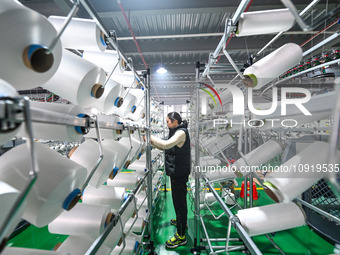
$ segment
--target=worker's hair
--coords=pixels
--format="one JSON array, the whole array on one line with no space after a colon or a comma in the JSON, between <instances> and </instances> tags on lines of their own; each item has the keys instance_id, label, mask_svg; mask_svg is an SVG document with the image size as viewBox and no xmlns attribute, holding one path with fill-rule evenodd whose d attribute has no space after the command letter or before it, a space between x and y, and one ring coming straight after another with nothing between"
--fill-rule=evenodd
<instances>
[{"instance_id":1,"label":"worker's hair","mask_svg":"<svg viewBox=\"0 0 340 255\"><path fill-rule=\"evenodd\" d=\"M177 120L179 125L183 123L183 125L186 129L188 125L188 124L187 120L182 120L182 118L179 113L175 112L169 112L167 116L171 121L172 123L175 120Z\"/></svg>"}]
</instances>

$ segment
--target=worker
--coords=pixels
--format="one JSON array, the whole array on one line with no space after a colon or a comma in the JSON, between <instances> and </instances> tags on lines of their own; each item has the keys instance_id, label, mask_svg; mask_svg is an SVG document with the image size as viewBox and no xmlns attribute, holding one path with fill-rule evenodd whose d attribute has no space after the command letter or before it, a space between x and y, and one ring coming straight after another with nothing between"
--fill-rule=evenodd
<instances>
[{"instance_id":1,"label":"worker","mask_svg":"<svg viewBox=\"0 0 340 255\"><path fill-rule=\"evenodd\" d=\"M151 144L155 147L161 150L165 150L165 170L167 175L170 176L173 203L176 215L176 219L171 219L170 223L177 226L177 233L170 239L166 241L166 248L175 248L186 244L187 242L185 231L187 224L187 187L188 177L190 173L191 165L190 140L187 125L187 121L182 119L179 113L175 112L171 112L167 116L166 120L169 131L169 135L167 141L153 136L151 136Z\"/></svg>"}]
</instances>

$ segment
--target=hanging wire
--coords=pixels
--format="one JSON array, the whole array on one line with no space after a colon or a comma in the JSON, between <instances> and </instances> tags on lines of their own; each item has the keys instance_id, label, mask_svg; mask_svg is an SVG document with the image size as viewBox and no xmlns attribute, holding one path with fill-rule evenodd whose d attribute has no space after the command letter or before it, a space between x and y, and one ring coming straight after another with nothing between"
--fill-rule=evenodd
<instances>
[{"instance_id":1,"label":"hanging wire","mask_svg":"<svg viewBox=\"0 0 340 255\"><path fill-rule=\"evenodd\" d=\"M247 57L249 58L247 58L249 61L250 57L247 41L247 38L245 37L244 36L246 49L247 53Z\"/></svg>"},{"instance_id":2,"label":"hanging wire","mask_svg":"<svg viewBox=\"0 0 340 255\"><path fill-rule=\"evenodd\" d=\"M325 40L326 36L326 28L327 22L325 19L324 24L324 29L323 36L323 40ZM327 16L328 12L328 0L326 1L326 5L325 9L326 11L325 15ZM325 48L325 46L323 46L322 49L322 53L324 52Z\"/></svg>"}]
</instances>

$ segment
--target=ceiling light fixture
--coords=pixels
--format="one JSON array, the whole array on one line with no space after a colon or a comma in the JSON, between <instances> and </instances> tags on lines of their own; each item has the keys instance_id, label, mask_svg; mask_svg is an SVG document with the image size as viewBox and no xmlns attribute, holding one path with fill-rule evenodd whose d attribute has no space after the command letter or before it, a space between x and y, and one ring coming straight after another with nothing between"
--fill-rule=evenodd
<instances>
[{"instance_id":1,"label":"ceiling light fixture","mask_svg":"<svg viewBox=\"0 0 340 255\"><path fill-rule=\"evenodd\" d=\"M162 66L158 68L156 72L160 74L163 74L167 73L167 69L166 69Z\"/></svg>"}]
</instances>

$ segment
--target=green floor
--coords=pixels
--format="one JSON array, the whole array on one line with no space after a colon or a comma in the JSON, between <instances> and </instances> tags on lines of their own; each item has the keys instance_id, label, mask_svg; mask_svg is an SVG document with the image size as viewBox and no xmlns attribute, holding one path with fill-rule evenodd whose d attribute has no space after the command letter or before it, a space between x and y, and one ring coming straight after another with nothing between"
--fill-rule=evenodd
<instances>
[{"instance_id":1,"label":"green floor","mask_svg":"<svg viewBox=\"0 0 340 255\"><path fill-rule=\"evenodd\" d=\"M21 233L15 237L9 240L7 244L9 246L28 248L32 248L46 250L52 250L55 246L57 243L65 241L68 236L66 235L59 235L51 234L48 232L48 228L47 226L40 228L34 227L36 226L31 225Z\"/></svg>"},{"instance_id":2,"label":"green floor","mask_svg":"<svg viewBox=\"0 0 340 255\"><path fill-rule=\"evenodd\" d=\"M175 226L170 225L169 219L176 217L175 215L172 203L171 192L160 192L160 196L156 205L154 216L155 245L157 254L161 255L170 254L182 254L184 255L191 254L191 248L193 247L194 225L193 213L191 209L193 205L190 199L188 199L188 206L189 210L188 221L188 231L187 235L188 241L187 245L171 250L165 248L165 241L172 237L176 231ZM320 255L333 254L334 247L320 237L306 226L280 232L270 236L287 255L310 254ZM68 237L63 235L53 235L48 232L47 227L39 228L30 226L17 236L8 241L8 245L11 246L51 250L58 242L62 242ZM226 238L228 221L226 216L222 216L219 220L214 220L210 214L204 217L209 236L212 238ZM280 254L264 235L253 238L259 249L265 254ZM259 199L254 201L254 205L264 205L272 202L262 190L259 190ZM240 252L230 252L231 255L245 254ZM237 237L236 231L232 229L232 237ZM218 214L222 212L217 206L215 212ZM213 243L213 245L225 245L225 243ZM243 199L239 198L239 203L243 204ZM240 191L237 189L236 194ZM203 254L208 253L206 250ZM203 232L200 236L203 237ZM206 244L200 243L205 246ZM170 188L168 184L167 188Z\"/></svg>"},{"instance_id":3,"label":"green floor","mask_svg":"<svg viewBox=\"0 0 340 255\"><path fill-rule=\"evenodd\" d=\"M188 230L187 235L188 241L187 245L172 250L165 248L165 241L174 235L176 230L175 226L170 225L169 219L176 217L172 204L171 191L160 193L161 197L156 207L156 211L154 215L155 246L157 254L161 255L166 254L178 254L185 255L190 254L193 246L194 228L194 219L193 212L189 209L188 222ZM315 233L307 226L297 228L269 235L282 250L286 255L312 254L319 255L333 254L334 246L327 242ZM219 220L216 220L209 214L203 218L207 228L208 234L210 238L225 238L227 233L228 220L226 216L222 216ZM252 238L263 254L281 254L271 243L266 236L263 235ZM262 190L258 190L259 199L254 202L254 206L263 205L273 203ZM222 211L218 205L214 211L218 216ZM231 237L238 237L236 231L232 229ZM213 245L223 246L226 243L214 242ZM229 252L234 255L245 254L240 251L236 252ZM192 201L188 198L188 208L192 207ZM238 202L243 205L243 199L239 197ZM239 189L234 192L237 194L241 191ZM241 243L234 242L232 245L237 245ZM201 243L202 246L207 246L207 243ZM208 254L208 251L204 251L203 254ZM201 238L204 234L201 232Z\"/></svg>"}]
</instances>

